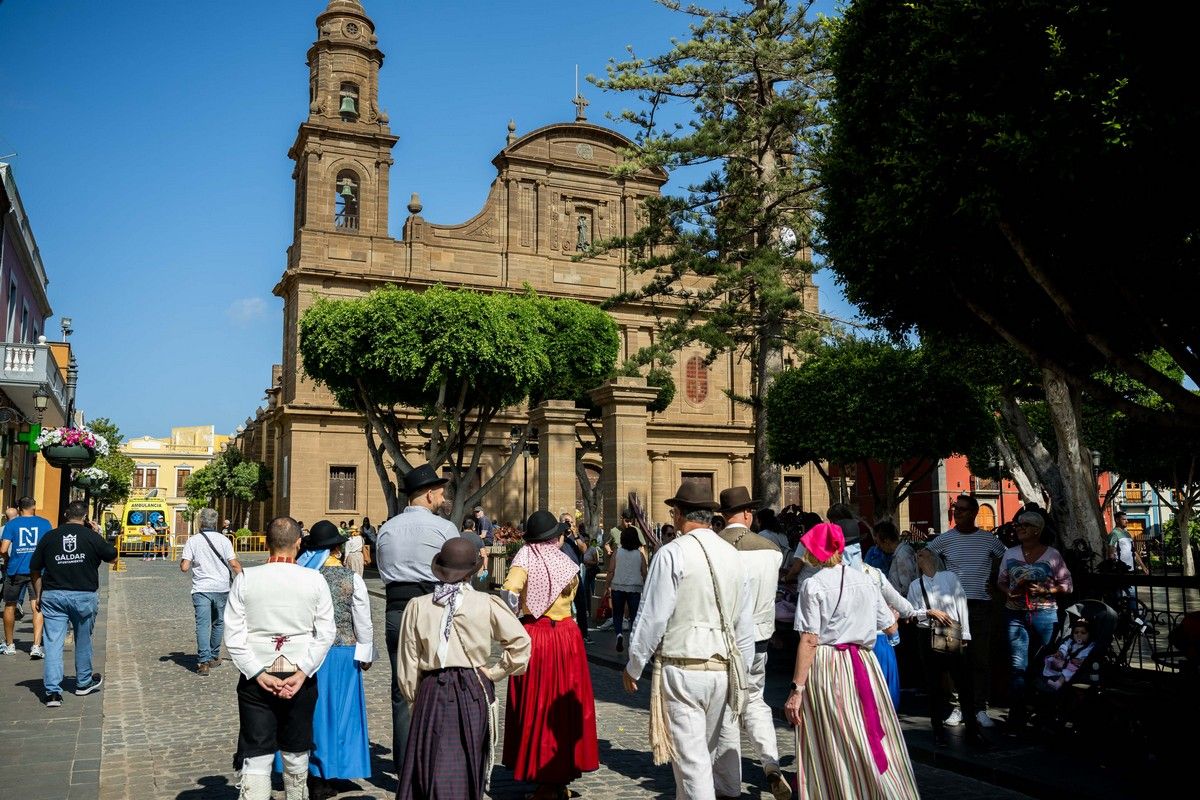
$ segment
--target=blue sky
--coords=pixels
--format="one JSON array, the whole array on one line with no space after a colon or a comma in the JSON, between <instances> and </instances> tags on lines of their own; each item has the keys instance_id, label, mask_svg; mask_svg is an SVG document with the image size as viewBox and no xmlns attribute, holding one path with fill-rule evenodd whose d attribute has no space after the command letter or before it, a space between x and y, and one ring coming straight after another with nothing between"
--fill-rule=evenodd
<instances>
[{"instance_id":1,"label":"blue sky","mask_svg":"<svg viewBox=\"0 0 1200 800\"><path fill-rule=\"evenodd\" d=\"M281 301L272 295L290 241L293 193L287 150L307 109L307 49L315 37L315 19L327 0L121 0L0 0L0 158L11 163L51 281L50 298L56 314L73 317L80 369L79 406L90 416L111 416L127 435L166 435L172 425L215 424L228 433L258 406L281 351ZM386 57L381 77L381 102L398 137L391 177L390 233L398 237L410 193L420 192L426 218L437 223L463 222L479 210L495 172L489 161L503 147L507 120L514 118L520 133L573 116L574 72L601 74L609 58L622 58L627 44L648 55L666 50L671 36L686 36L686 19L646 0L488 2L468 0L429 3L364 0ZM584 86L593 122L634 102ZM854 315L826 275L821 275L822 309L839 317Z\"/></svg>"}]
</instances>

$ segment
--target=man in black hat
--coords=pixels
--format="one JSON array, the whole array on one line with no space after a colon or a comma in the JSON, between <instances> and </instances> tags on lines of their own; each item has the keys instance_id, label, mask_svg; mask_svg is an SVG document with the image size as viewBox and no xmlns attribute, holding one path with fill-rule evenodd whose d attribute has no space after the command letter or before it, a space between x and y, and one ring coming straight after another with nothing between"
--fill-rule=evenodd
<instances>
[{"instance_id":1,"label":"man in black hat","mask_svg":"<svg viewBox=\"0 0 1200 800\"><path fill-rule=\"evenodd\" d=\"M408 506L399 514L382 525L378 531L376 563L386 590L386 641L392 672L393 761L398 775L406 746L411 718L411 707L401 691L397 679L397 653L402 616L410 599L432 592L438 582L431 569L432 560L441 550L444 543L460 536L459 531L450 521L436 514L444 499L444 485L449 482L438 475L432 466L426 464L414 468L404 476L403 487L408 499Z\"/></svg>"},{"instance_id":2,"label":"man in black hat","mask_svg":"<svg viewBox=\"0 0 1200 800\"><path fill-rule=\"evenodd\" d=\"M752 498L747 487L737 486L720 492L720 511L728 525L717 534L735 549L753 593L754 603L752 614L755 632L755 654L749 672L747 701L741 719L741 727L747 738L755 745L768 780L769 788L776 800L787 800L792 793L780 770L777 738L772 711L763 698L769 641L775 630L775 606L779 574L783 559L782 552L775 542L750 530L755 511L761 504Z\"/></svg>"},{"instance_id":3,"label":"man in black hat","mask_svg":"<svg viewBox=\"0 0 1200 800\"><path fill-rule=\"evenodd\" d=\"M629 661L623 675L626 691L633 692L646 665L652 665L650 738L655 764L671 762L679 795L700 800L741 795L741 767L739 719L747 696L747 677L754 655L753 595L736 550L712 531L711 521L718 504L712 501L711 489L687 482L665 503L672 508L672 523L679 532L674 541L661 547L650 564L643 591L639 615L630 639Z\"/></svg>"}]
</instances>

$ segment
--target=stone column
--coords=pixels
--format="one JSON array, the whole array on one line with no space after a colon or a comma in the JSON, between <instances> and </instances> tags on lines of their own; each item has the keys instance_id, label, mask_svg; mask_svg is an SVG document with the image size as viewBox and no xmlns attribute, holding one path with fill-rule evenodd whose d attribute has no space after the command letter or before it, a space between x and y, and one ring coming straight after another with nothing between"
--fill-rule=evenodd
<instances>
[{"instance_id":1,"label":"stone column","mask_svg":"<svg viewBox=\"0 0 1200 800\"><path fill-rule=\"evenodd\" d=\"M666 499L672 496L676 487L672 486L669 458L669 451L651 451L650 455L652 475L651 491L647 503L647 515L649 519L661 521L667 518L667 511L663 504Z\"/></svg>"},{"instance_id":2,"label":"stone column","mask_svg":"<svg viewBox=\"0 0 1200 800\"><path fill-rule=\"evenodd\" d=\"M730 454L729 458L732 468L732 478L734 486L744 486L749 489L752 488L752 479L750 465L750 454Z\"/></svg>"},{"instance_id":3,"label":"stone column","mask_svg":"<svg viewBox=\"0 0 1200 800\"><path fill-rule=\"evenodd\" d=\"M586 410L576 407L573 401L549 400L542 403L530 412L530 422L538 431L539 454L537 461L537 509L548 510L557 516L564 510L574 511L576 491L575 461L576 447L576 427L583 419Z\"/></svg>"},{"instance_id":4,"label":"stone column","mask_svg":"<svg viewBox=\"0 0 1200 800\"><path fill-rule=\"evenodd\" d=\"M645 503L650 495L650 475L647 442L647 405L657 397L658 389L647 386L644 377L618 377L590 392L591 400L602 408L603 438L603 467L601 480L604 494L605 528L618 523L621 508L626 504L628 492L635 490Z\"/></svg>"}]
</instances>

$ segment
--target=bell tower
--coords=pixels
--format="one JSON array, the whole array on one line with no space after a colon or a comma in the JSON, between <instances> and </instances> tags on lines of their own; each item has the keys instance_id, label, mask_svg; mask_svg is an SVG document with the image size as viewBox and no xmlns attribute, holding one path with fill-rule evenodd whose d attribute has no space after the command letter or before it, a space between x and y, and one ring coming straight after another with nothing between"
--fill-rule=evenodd
<instances>
[{"instance_id":1,"label":"bell tower","mask_svg":"<svg viewBox=\"0 0 1200 800\"><path fill-rule=\"evenodd\" d=\"M293 175L296 185L295 240L302 250L305 231L329 235L388 237L388 187L391 150L398 138L390 134L387 115L378 106L378 79L384 56L377 46L374 24L358 0L331 0L316 20L317 39L307 52L309 71L308 118L302 123L288 156L297 163Z\"/></svg>"}]
</instances>

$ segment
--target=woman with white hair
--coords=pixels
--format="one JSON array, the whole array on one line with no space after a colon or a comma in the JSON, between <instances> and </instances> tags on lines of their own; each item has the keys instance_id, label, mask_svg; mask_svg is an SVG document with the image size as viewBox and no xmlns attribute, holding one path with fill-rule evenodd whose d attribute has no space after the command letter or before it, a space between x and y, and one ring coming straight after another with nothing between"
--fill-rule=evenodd
<instances>
[{"instance_id":1,"label":"woman with white hair","mask_svg":"<svg viewBox=\"0 0 1200 800\"><path fill-rule=\"evenodd\" d=\"M1009 726L1015 731L1024 724L1026 697L1026 679L1031 657L1051 641L1058 621L1057 597L1071 592L1073 588L1071 575L1061 554L1049 544L1045 532L1045 520L1041 514L1032 511L1021 514L1016 521L1017 546L1007 549L1001 560L997 584L1006 597L1005 609L1006 629L1011 655Z\"/></svg>"},{"instance_id":2,"label":"woman with white hair","mask_svg":"<svg viewBox=\"0 0 1200 800\"><path fill-rule=\"evenodd\" d=\"M840 526L823 522L801 536L806 563L820 569L802 583L794 628L801 634L792 686L785 707L786 718L796 727L798 797L811 799L914 798L919 796L905 742L878 662L872 652L878 630L895 630L895 620L876 583L866 574L843 563L844 537Z\"/></svg>"}]
</instances>

